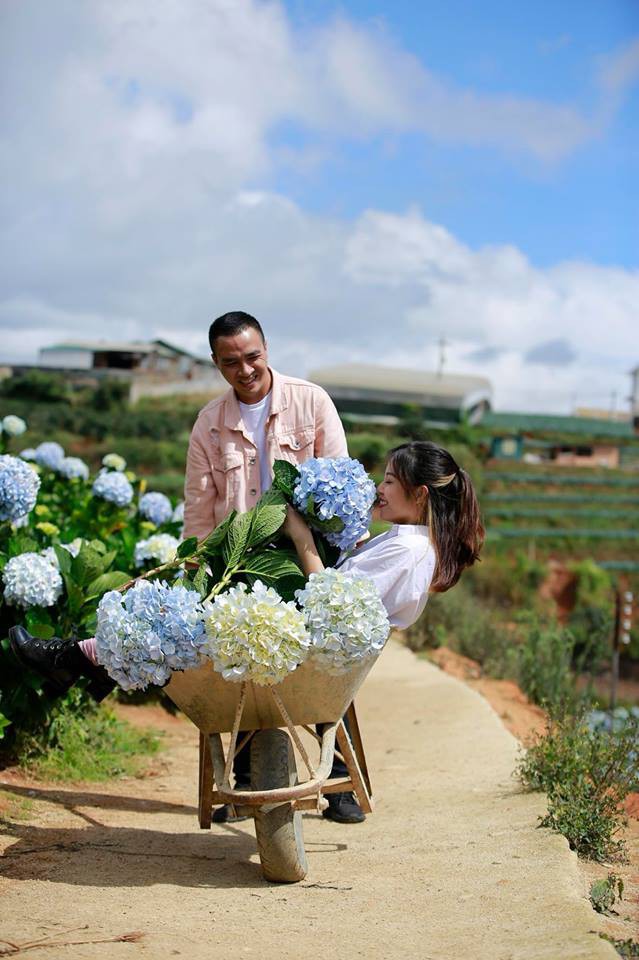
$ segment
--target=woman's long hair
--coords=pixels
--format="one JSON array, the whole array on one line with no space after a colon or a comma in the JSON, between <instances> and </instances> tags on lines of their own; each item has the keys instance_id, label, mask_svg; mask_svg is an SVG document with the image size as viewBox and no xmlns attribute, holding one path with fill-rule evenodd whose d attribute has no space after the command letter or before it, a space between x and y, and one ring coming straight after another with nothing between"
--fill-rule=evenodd
<instances>
[{"instance_id":1,"label":"woman's long hair","mask_svg":"<svg viewBox=\"0 0 639 960\"><path fill-rule=\"evenodd\" d=\"M426 485L428 492L423 520L429 527L429 534L437 556L437 562L430 590L434 592L444 592L457 583L463 570L477 561L484 539L484 529L476 496L470 477L455 461L448 451L429 441L415 441L398 446L389 452L389 465L407 494L414 495L417 488Z\"/></svg>"}]
</instances>

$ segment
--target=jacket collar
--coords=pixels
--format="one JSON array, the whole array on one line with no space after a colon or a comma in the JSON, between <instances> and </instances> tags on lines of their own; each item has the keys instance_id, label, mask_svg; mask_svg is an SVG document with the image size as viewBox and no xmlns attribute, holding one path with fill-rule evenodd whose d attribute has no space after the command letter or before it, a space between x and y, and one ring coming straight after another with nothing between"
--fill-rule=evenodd
<instances>
[{"instance_id":1,"label":"jacket collar","mask_svg":"<svg viewBox=\"0 0 639 960\"><path fill-rule=\"evenodd\" d=\"M242 431L244 426L238 400L233 388L229 388L225 396L224 404L225 408L224 423L227 428ZM271 414L279 413L288 407L288 400L284 387L283 378L273 369L269 367L272 377L271 406Z\"/></svg>"}]
</instances>

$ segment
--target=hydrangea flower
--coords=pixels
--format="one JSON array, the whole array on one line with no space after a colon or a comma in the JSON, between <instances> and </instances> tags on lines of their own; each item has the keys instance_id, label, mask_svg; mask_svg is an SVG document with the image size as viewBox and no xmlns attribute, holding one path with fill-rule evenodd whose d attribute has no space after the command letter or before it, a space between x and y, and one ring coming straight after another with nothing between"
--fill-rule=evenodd
<instances>
[{"instance_id":1,"label":"hydrangea flower","mask_svg":"<svg viewBox=\"0 0 639 960\"><path fill-rule=\"evenodd\" d=\"M250 680L261 685L276 684L282 680L306 658L310 645L310 639L300 612L292 602L285 602L274 589L266 587L261 581L256 581L250 593L243 582L216 597L206 620L207 643L204 651L213 661L214 667L225 679L235 681Z\"/></svg>"},{"instance_id":2,"label":"hydrangea flower","mask_svg":"<svg viewBox=\"0 0 639 960\"><path fill-rule=\"evenodd\" d=\"M31 461L36 461L36 450L33 448L25 448L19 453L19 457L24 460Z\"/></svg>"},{"instance_id":3,"label":"hydrangea flower","mask_svg":"<svg viewBox=\"0 0 639 960\"><path fill-rule=\"evenodd\" d=\"M83 543L83 539L78 537L68 543L60 543L59 546L66 550L74 559L79 553ZM40 555L57 568L59 569L59 562L53 546L49 546L40 552Z\"/></svg>"},{"instance_id":4,"label":"hydrangea flower","mask_svg":"<svg viewBox=\"0 0 639 960\"><path fill-rule=\"evenodd\" d=\"M151 560L161 563L168 563L174 559L179 545L179 540L169 534L163 533L153 535L147 539L140 540L136 544L134 552L134 562L136 567L142 567L146 561Z\"/></svg>"},{"instance_id":5,"label":"hydrangea flower","mask_svg":"<svg viewBox=\"0 0 639 960\"><path fill-rule=\"evenodd\" d=\"M23 434L27 428L26 422L20 417L13 415L6 415L2 421L2 430L8 435L14 437Z\"/></svg>"},{"instance_id":6,"label":"hydrangea flower","mask_svg":"<svg viewBox=\"0 0 639 960\"><path fill-rule=\"evenodd\" d=\"M127 465L125 459L116 453L110 453L103 456L102 463L104 467L120 472L124 472Z\"/></svg>"},{"instance_id":7,"label":"hydrangea flower","mask_svg":"<svg viewBox=\"0 0 639 960\"><path fill-rule=\"evenodd\" d=\"M0 456L0 521L4 520L17 521L32 510L35 505L41 481L36 472L21 459L5 454Z\"/></svg>"},{"instance_id":8,"label":"hydrangea flower","mask_svg":"<svg viewBox=\"0 0 639 960\"><path fill-rule=\"evenodd\" d=\"M62 460L58 468L58 472L67 479L77 479L88 480L89 474L89 466L80 458L67 456Z\"/></svg>"},{"instance_id":9,"label":"hydrangea flower","mask_svg":"<svg viewBox=\"0 0 639 960\"><path fill-rule=\"evenodd\" d=\"M46 559L34 552L26 552L10 559L5 566L2 575L5 584L4 597L7 604L21 606L25 608L35 606L48 607L54 605L63 592L63 582L58 569Z\"/></svg>"},{"instance_id":10,"label":"hydrangea flower","mask_svg":"<svg viewBox=\"0 0 639 960\"><path fill-rule=\"evenodd\" d=\"M180 501L175 507L171 518L172 522L184 522L184 512L185 506L184 501Z\"/></svg>"},{"instance_id":11,"label":"hydrangea flower","mask_svg":"<svg viewBox=\"0 0 639 960\"><path fill-rule=\"evenodd\" d=\"M61 445L55 442L43 442L36 447L35 452L35 461L42 467L57 471L61 463L65 456L65 452Z\"/></svg>"},{"instance_id":12,"label":"hydrangea flower","mask_svg":"<svg viewBox=\"0 0 639 960\"><path fill-rule=\"evenodd\" d=\"M320 457L309 459L299 466L299 478L295 486L293 498L294 504L302 513L307 513L310 497L313 501L315 514L321 521L338 517L344 524L342 531L326 533L326 539L333 545L343 550L350 549L366 531L370 522L371 509L376 495L375 486L359 461L347 457L333 458Z\"/></svg>"},{"instance_id":13,"label":"hydrangea flower","mask_svg":"<svg viewBox=\"0 0 639 960\"><path fill-rule=\"evenodd\" d=\"M198 593L180 586L169 586L166 582L141 580L125 594L115 590L106 593L100 602L97 613L96 650L98 661L123 689L145 689L150 683L162 685L169 681L172 670L186 670L201 663L201 649L206 638L204 628L204 610Z\"/></svg>"},{"instance_id":14,"label":"hydrangea flower","mask_svg":"<svg viewBox=\"0 0 639 960\"><path fill-rule=\"evenodd\" d=\"M134 493L133 488L127 478L122 473L118 472L101 471L93 484L92 490L94 495L113 503L120 507L126 506L131 503Z\"/></svg>"},{"instance_id":15,"label":"hydrangea flower","mask_svg":"<svg viewBox=\"0 0 639 960\"><path fill-rule=\"evenodd\" d=\"M388 618L375 584L368 577L359 577L352 573L329 568L321 572L311 574L304 589L296 591L296 599L302 608L305 622L313 644L312 656L319 664L332 672L344 672L364 658L378 654L383 648L388 637L390 629Z\"/></svg>"},{"instance_id":16,"label":"hydrangea flower","mask_svg":"<svg viewBox=\"0 0 639 960\"><path fill-rule=\"evenodd\" d=\"M140 498L139 505L139 514L158 526L162 525L172 518L173 510L171 503L168 497L161 493L157 492L150 492L145 494Z\"/></svg>"}]
</instances>

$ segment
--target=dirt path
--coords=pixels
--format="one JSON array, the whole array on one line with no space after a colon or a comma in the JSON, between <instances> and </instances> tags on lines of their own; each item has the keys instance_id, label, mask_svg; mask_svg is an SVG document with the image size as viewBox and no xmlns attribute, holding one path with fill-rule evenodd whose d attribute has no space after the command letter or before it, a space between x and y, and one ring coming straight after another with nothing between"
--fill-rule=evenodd
<instances>
[{"instance_id":1,"label":"dirt path","mask_svg":"<svg viewBox=\"0 0 639 960\"><path fill-rule=\"evenodd\" d=\"M358 703L378 807L364 825L340 826L313 815L305 816L305 837L311 873L296 886L269 885L260 877L251 822L199 832L195 817L197 755L195 730L185 721L172 721L163 767L156 777L81 788L34 787L35 797L18 784L4 786L24 806L6 823L0 843L5 855L0 864L0 938L16 943L53 935L60 940L96 940L141 931L140 940L34 950L27 955L70 960L137 960L173 957L278 960L325 956L449 960L593 960L617 957L613 947L596 937L602 921L591 909L576 859L561 837L535 828L544 800L521 793L512 775L518 746L484 699L477 693L394 643L390 645L367 681ZM86 927L64 936L69 927Z\"/></svg>"}]
</instances>

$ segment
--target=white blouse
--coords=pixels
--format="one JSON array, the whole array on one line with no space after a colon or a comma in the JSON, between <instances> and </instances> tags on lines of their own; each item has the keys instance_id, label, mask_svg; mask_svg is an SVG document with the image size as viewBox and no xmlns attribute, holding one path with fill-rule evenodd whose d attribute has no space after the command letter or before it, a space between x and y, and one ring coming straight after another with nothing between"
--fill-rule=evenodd
<instances>
[{"instance_id":1,"label":"white blouse","mask_svg":"<svg viewBox=\"0 0 639 960\"><path fill-rule=\"evenodd\" d=\"M415 622L425 607L436 563L436 554L428 535L428 527L424 525L395 524L386 532L365 543L336 565L341 572L349 571L369 577L376 585L392 626L403 629Z\"/></svg>"}]
</instances>

